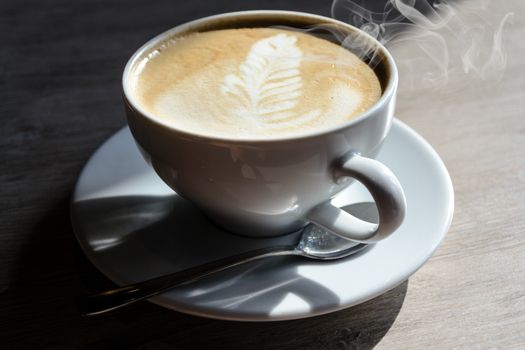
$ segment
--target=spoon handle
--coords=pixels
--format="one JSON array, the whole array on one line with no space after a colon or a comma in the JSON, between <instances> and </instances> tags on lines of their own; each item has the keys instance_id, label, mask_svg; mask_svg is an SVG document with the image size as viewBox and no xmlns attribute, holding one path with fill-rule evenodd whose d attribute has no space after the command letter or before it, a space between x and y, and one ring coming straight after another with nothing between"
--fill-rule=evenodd
<instances>
[{"instance_id":1,"label":"spoon handle","mask_svg":"<svg viewBox=\"0 0 525 350\"><path fill-rule=\"evenodd\" d=\"M108 312L136 302L145 299L152 297L179 285L189 283L223 270L247 263L253 261L273 256L296 255L300 255L300 251L296 251L295 246L278 246L259 249L224 258L193 267L167 275L162 276L134 284L125 286L95 294L78 298L77 305L83 316L92 316Z\"/></svg>"}]
</instances>

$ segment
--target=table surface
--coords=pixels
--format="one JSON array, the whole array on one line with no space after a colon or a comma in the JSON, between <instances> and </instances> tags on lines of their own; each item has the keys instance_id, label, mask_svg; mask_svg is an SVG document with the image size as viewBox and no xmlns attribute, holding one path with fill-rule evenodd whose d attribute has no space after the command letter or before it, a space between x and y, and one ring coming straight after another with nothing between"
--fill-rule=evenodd
<instances>
[{"instance_id":1,"label":"table surface","mask_svg":"<svg viewBox=\"0 0 525 350\"><path fill-rule=\"evenodd\" d=\"M413 127L433 145L449 169L455 189L455 215L448 235L432 259L405 283L375 299L339 312L302 320L267 323L248 323L211 320L172 312L144 301L114 314L88 319L80 318L73 297L112 286L85 258L74 238L67 208L71 192L84 163L98 146L126 123L120 96L120 75L127 58L148 38L180 23L207 15L236 10L266 8L295 10L330 15L330 1L195 1L191 2L157 1L30 1L2 1L0 8L0 118L0 197L0 348L75 348L88 349L141 348L152 349L253 348L350 349L491 348L514 349L525 347L525 120L524 116L525 80L522 67L525 50L523 39L525 4L519 0L501 2L457 1L453 4L466 19L436 30L440 37L414 34L428 32L420 27L390 46L401 70L397 117ZM490 57L485 50L499 39L492 37L504 15L511 11L516 14L503 27L501 39L507 54L495 50ZM487 35L475 49L467 50L478 32ZM497 70L506 60L506 70L500 77Z\"/></svg>"}]
</instances>

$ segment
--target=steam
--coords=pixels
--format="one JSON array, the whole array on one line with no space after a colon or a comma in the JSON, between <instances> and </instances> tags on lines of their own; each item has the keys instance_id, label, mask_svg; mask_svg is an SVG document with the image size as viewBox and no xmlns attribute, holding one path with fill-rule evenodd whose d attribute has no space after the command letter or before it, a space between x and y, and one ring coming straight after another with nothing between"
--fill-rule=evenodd
<instances>
[{"instance_id":1,"label":"steam","mask_svg":"<svg viewBox=\"0 0 525 350\"><path fill-rule=\"evenodd\" d=\"M505 70L507 60L503 40L503 33L507 24L512 21L513 12L506 13L499 21L497 25L487 19L489 0L470 2L462 2L460 7L449 1L444 0L431 4L424 0L388 0L382 9L372 9L364 6L353 0L334 0L332 7L332 16L336 19L353 25L368 33L390 49L394 50L401 44L412 48L410 57L396 57L397 65L402 65L405 70L419 70L408 76L421 80L407 82L413 88L423 84L424 86L437 87L447 85L450 73L461 73L475 76L483 80L501 78ZM355 38L345 38L342 42L343 46L354 51L364 44ZM457 72L458 64L462 72Z\"/></svg>"}]
</instances>

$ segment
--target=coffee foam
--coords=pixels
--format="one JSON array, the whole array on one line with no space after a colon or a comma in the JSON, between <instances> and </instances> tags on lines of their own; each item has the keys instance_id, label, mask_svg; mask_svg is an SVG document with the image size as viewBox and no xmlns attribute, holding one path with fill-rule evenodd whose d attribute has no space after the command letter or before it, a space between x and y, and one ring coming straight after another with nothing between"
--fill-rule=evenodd
<instances>
[{"instance_id":1,"label":"coffee foam","mask_svg":"<svg viewBox=\"0 0 525 350\"><path fill-rule=\"evenodd\" d=\"M192 133L229 138L258 138L296 135L301 133L329 128L350 120L366 110L379 99L381 92L380 83L373 70L352 53L331 42L303 33L271 28L254 28L250 29L231 29L199 33L169 39L153 50L134 68L135 78L131 81L135 97L142 107L157 118L175 127Z\"/></svg>"}]
</instances>

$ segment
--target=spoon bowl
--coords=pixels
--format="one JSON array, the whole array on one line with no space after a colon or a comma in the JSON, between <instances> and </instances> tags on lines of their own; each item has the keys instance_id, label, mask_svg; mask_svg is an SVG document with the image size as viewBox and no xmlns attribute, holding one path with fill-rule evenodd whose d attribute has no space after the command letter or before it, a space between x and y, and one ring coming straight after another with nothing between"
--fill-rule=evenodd
<instances>
[{"instance_id":1,"label":"spoon bowl","mask_svg":"<svg viewBox=\"0 0 525 350\"><path fill-rule=\"evenodd\" d=\"M368 246L367 244L353 242L330 233L315 225L308 225L302 232L299 242L295 248L298 252L298 255L308 258L320 260L334 260L344 258L354 254Z\"/></svg>"}]
</instances>

